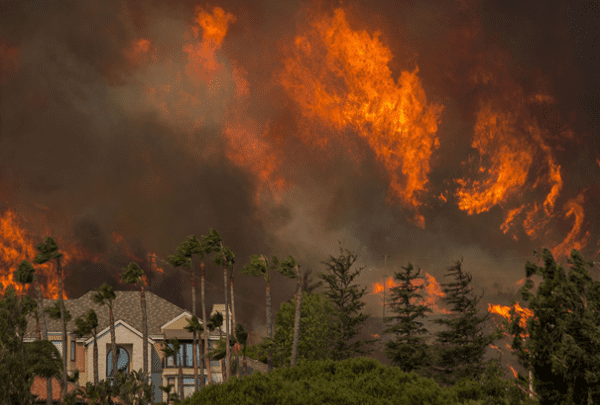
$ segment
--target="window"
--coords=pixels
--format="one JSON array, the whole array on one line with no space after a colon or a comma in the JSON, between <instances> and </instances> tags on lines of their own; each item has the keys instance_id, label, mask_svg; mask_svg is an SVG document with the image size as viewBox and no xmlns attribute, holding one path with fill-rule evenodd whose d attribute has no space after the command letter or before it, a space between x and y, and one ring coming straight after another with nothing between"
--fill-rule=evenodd
<instances>
[{"instance_id":1,"label":"window","mask_svg":"<svg viewBox=\"0 0 600 405\"><path fill-rule=\"evenodd\" d=\"M193 343L189 342L180 342L180 347L179 352L177 355L177 360L174 359L175 356L167 357L165 363L165 367L170 368L177 368L182 361L182 367L189 368L193 368ZM197 347L197 365L200 366L200 355L199 344ZM172 344L168 346L172 348Z\"/></svg>"},{"instance_id":2,"label":"window","mask_svg":"<svg viewBox=\"0 0 600 405\"><path fill-rule=\"evenodd\" d=\"M184 367L193 367L193 344L191 343L186 343L185 346L185 362Z\"/></svg>"},{"instance_id":3,"label":"window","mask_svg":"<svg viewBox=\"0 0 600 405\"><path fill-rule=\"evenodd\" d=\"M129 373L129 354L122 346L116 346L119 354L117 366L117 371L123 370L127 373ZM112 378L112 350L109 350L107 357L107 376Z\"/></svg>"},{"instance_id":4,"label":"window","mask_svg":"<svg viewBox=\"0 0 600 405\"><path fill-rule=\"evenodd\" d=\"M62 341L52 341L52 342L58 350L61 356L63 355L62 350Z\"/></svg>"},{"instance_id":5,"label":"window","mask_svg":"<svg viewBox=\"0 0 600 405\"><path fill-rule=\"evenodd\" d=\"M71 341L70 352L70 357L71 361L75 361L75 350L76 344L75 346L75 341Z\"/></svg>"},{"instance_id":6,"label":"window","mask_svg":"<svg viewBox=\"0 0 600 405\"><path fill-rule=\"evenodd\" d=\"M195 381L193 376L184 376L183 381L184 397L187 398L194 394L194 383Z\"/></svg>"}]
</instances>

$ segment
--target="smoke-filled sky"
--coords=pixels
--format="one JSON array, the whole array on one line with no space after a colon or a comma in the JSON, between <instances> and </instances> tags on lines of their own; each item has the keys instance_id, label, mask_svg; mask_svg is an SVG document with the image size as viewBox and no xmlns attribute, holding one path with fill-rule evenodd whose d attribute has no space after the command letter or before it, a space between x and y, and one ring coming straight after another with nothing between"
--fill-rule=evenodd
<instances>
[{"instance_id":1,"label":"smoke-filled sky","mask_svg":"<svg viewBox=\"0 0 600 405\"><path fill-rule=\"evenodd\" d=\"M357 252L364 271L356 281L373 293L373 283L384 281L384 255L388 255L387 274L410 261L443 283L445 269L464 256L463 269L471 273L476 292L486 289L485 303L510 304L533 250L548 246L559 258L575 246L593 261L600 258L598 199L600 195L600 7L596 1L536 1L518 2L479 0L370 2L244 1L3 0L0 4L0 196L3 212L14 211L37 242L49 233L84 252L66 265L66 294L76 298L107 280L116 285L119 270L135 256L150 274L151 290L177 304L191 308L186 273L161 262L190 234L201 235L216 227L236 256L236 315L254 330L264 329L264 282L238 273L251 254L293 255L303 267L323 272L322 261L338 253L338 244ZM274 311L295 292L295 281L272 275ZM222 302L222 271L208 265L207 304ZM366 311L379 316L382 302L370 293ZM147 253L156 253L163 274L149 268Z\"/></svg>"}]
</instances>

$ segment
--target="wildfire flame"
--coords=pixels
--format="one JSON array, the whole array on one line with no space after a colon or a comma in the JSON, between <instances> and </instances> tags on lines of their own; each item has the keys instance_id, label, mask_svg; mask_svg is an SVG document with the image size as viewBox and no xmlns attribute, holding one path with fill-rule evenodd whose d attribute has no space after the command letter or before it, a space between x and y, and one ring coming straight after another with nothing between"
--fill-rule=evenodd
<instances>
[{"instance_id":1,"label":"wildfire flame","mask_svg":"<svg viewBox=\"0 0 600 405\"><path fill-rule=\"evenodd\" d=\"M444 308L440 308L438 305L438 299L445 296L441 289L440 285L432 275L425 273L427 283L421 292L423 296L423 300L419 305L425 305L431 309L435 313L451 314L451 312ZM394 279L390 276L384 281L387 293L387 297L391 297L390 293L392 288L400 286L400 283L396 283ZM383 283L376 282L372 284L373 294L381 296L383 295L384 286ZM425 279L416 279L411 282L416 286L424 285ZM417 298L412 298L409 302L412 306L417 302ZM386 298L386 307L389 303L388 298Z\"/></svg>"},{"instance_id":2,"label":"wildfire flame","mask_svg":"<svg viewBox=\"0 0 600 405\"><path fill-rule=\"evenodd\" d=\"M522 308L518 302L514 304L514 307L516 314L521 316L519 323L519 327L526 328L526 324L528 319L534 316L533 311L526 308ZM493 304L489 303L488 306L488 312L500 315L510 321L510 314L511 306L506 306ZM527 332L523 333L525 334L521 334L521 337L524 338L529 336Z\"/></svg>"},{"instance_id":3,"label":"wildfire flame","mask_svg":"<svg viewBox=\"0 0 600 405\"><path fill-rule=\"evenodd\" d=\"M151 252L150 257L151 268L160 273L164 273L164 270L156 265L156 254Z\"/></svg>"},{"instance_id":4,"label":"wildfire flame","mask_svg":"<svg viewBox=\"0 0 600 405\"><path fill-rule=\"evenodd\" d=\"M32 262L39 251L34 247L43 241L44 236L37 239L25 229L23 222L13 210L7 209L0 217L0 259L3 270L0 274L0 281L4 287L13 286L18 293L22 293L22 286L14 280L14 272L22 260L27 260L31 262L36 270L36 275L46 279L46 283L40 283L43 297L54 299L58 299L58 278L55 268L55 260L40 265ZM69 263L84 260L89 260L95 262L99 262L99 257L70 244L58 237L54 237L63 256L61 262L63 269L63 285L67 275L65 269ZM37 230L39 234L50 235L50 230L42 225ZM67 298L65 288L63 288L63 299Z\"/></svg>"},{"instance_id":5,"label":"wildfire flame","mask_svg":"<svg viewBox=\"0 0 600 405\"><path fill-rule=\"evenodd\" d=\"M515 369L511 366L509 365L510 368L513 374L515 379L518 378L518 374Z\"/></svg>"},{"instance_id":6,"label":"wildfire flame","mask_svg":"<svg viewBox=\"0 0 600 405\"><path fill-rule=\"evenodd\" d=\"M432 151L438 147L437 126L443 106L428 103L418 75L418 67L411 72L403 71L396 84L387 63L392 59L391 51L379 41L379 31L371 35L365 31L354 31L346 20L344 11L339 8L334 11L333 17L323 16L312 21L310 30L296 36L294 44L288 51L289 56L284 61L284 68L279 77L279 81L300 108L305 118L318 120L342 136L347 133L346 129L354 130L368 145L385 168L390 181L388 201L396 200L415 211L414 222L422 228L425 224L425 218L417 212L422 203L420 195L426 190ZM322 132L306 130L303 139L308 144L326 146L329 140ZM360 152L355 153L347 148L356 160L360 160ZM352 139L342 138L348 146L354 143Z\"/></svg>"}]
</instances>

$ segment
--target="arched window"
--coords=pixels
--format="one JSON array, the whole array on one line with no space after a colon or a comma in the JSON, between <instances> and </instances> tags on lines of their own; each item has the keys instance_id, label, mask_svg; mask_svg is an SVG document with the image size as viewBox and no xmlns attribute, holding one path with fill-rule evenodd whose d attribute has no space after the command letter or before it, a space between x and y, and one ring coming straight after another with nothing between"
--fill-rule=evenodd
<instances>
[{"instance_id":1,"label":"arched window","mask_svg":"<svg viewBox=\"0 0 600 405\"><path fill-rule=\"evenodd\" d=\"M119 371L123 370L127 373L129 373L129 355L126 349L120 346L116 346L119 354L117 367ZM112 378L112 349L108 351L106 365L107 363L107 376Z\"/></svg>"}]
</instances>

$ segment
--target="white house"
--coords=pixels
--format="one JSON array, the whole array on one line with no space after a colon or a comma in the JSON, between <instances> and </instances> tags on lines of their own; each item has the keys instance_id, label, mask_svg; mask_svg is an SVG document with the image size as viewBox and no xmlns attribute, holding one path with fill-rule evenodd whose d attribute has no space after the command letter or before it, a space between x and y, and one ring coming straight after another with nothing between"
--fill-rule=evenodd
<instances>
[{"instance_id":1,"label":"white house","mask_svg":"<svg viewBox=\"0 0 600 405\"><path fill-rule=\"evenodd\" d=\"M181 344L179 359L183 360L184 391L187 398L193 391L192 334L184 329L192 315L190 311L185 310L151 292L145 291L148 323L148 341L146 345L154 393L154 402L166 401L166 395L157 387L171 383L174 387L174 392L178 392L177 382L178 368L173 358L165 359L161 349L166 339L178 338ZM72 319L67 325L69 352L68 370L80 369L79 385L83 385L87 382L93 382L93 350L94 340L92 335L76 338L72 333L76 328L75 319L93 309L98 317L97 339L98 345L98 373L100 382L112 373L112 360L108 305L102 306L93 302L94 291L90 291L79 298L65 300L66 309L70 312ZM118 368L128 371L143 369L143 334L140 297L140 291L115 291L116 298L113 304L116 341L119 352ZM60 321L51 319L47 315L46 320L50 338L62 354L62 337ZM33 315L29 315L25 342L37 339L36 321ZM219 361L210 361L212 381L222 382L221 368ZM209 333L209 347L214 347L219 339L219 329ZM215 304L209 316L219 311L225 317L224 304ZM250 361L249 373L253 367L264 370L262 363ZM199 375L207 379L207 369L199 370ZM53 300L44 299L44 307L53 305ZM230 334L233 330L232 316L230 309ZM224 324L221 333L225 336Z\"/></svg>"}]
</instances>

